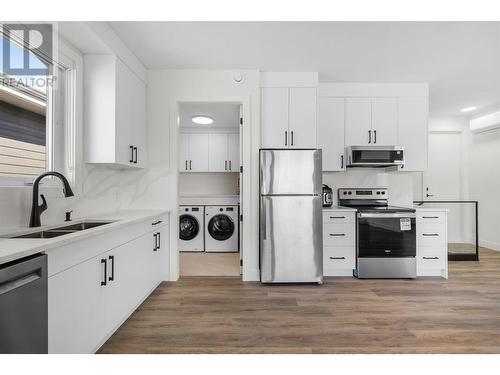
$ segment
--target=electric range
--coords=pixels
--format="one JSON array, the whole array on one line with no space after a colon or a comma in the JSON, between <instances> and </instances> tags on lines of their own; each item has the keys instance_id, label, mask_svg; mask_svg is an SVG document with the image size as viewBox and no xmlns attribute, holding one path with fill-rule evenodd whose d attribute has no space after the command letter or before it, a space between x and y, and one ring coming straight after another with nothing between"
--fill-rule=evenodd
<instances>
[{"instance_id":1,"label":"electric range","mask_svg":"<svg viewBox=\"0 0 500 375\"><path fill-rule=\"evenodd\" d=\"M357 209L357 277L362 278L416 278L416 218L415 209L411 208L393 206L389 206L389 193L387 188L340 188L338 192L338 205Z\"/></svg>"}]
</instances>

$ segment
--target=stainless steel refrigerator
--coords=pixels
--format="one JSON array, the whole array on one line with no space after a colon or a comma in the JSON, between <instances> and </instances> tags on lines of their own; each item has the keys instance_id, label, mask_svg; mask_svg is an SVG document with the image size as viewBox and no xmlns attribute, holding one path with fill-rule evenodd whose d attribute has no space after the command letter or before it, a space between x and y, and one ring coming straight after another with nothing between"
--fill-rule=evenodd
<instances>
[{"instance_id":1,"label":"stainless steel refrigerator","mask_svg":"<svg viewBox=\"0 0 500 375\"><path fill-rule=\"evenodd\" d=\"M311 149L294 150L290 149L261 149L260 154L260 260L261 282L268 283L305 282L322 283L323 264L322 245L322 177L321 150Z\"/></svg>"}]
</instances>

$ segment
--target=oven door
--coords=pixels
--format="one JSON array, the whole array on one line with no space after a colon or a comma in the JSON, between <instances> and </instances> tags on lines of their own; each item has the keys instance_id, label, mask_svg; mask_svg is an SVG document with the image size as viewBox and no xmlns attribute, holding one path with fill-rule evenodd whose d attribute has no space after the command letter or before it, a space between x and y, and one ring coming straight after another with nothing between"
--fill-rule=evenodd
<instances>
[{"instance_id":1,"label":"oven door","mask_svg":"<svg viewBox=\"0 0 500 375\"><path fill-rule=\"evenodd\" d=\"M414 213L358 213L358 257L363 258L400 257L416 257L416 221Z\"/></svg>"}]
</instances>

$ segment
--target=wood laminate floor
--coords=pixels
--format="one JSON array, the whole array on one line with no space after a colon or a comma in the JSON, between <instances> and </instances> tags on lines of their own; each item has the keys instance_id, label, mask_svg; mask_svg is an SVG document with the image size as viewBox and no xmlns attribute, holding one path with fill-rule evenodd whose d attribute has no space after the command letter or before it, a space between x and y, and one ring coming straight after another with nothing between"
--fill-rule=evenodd
<instances>
[{"instance_id":1,"label":"wood laminate floor","mask_svg":"<svg viewBox=\"0 0 500 375\"><path fill-rule=\"evenodd\" d=\"M449 262L449 281L437 278L410 280L360 280L353 278L329 278L323 286L307 285L277 285L265 286L258 283L244 283L237 278L223 278L197 277L181 278L178 283L163 283L101 349L99 353L500 353L500 253L481 248L481 262Z\"/></svg>"},{"instance_id":2,"label":"wood laminate floor","mask_svg":"<svg viewBox=\"0 0 500 375\"><path fill-rule=\"evenodd\" d=\"M179 254L180 272L181 277L188 276L240 276L240 254L237 252L217 253L197 252L182 252Z\"/></svg>"}]
</instances>

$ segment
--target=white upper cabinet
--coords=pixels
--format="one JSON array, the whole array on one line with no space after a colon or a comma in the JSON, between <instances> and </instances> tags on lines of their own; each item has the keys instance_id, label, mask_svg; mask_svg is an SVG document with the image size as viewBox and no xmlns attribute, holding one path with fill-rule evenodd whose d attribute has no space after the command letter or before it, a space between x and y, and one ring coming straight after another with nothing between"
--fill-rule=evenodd
<instances>
[{"instance_id":1,"label":"white upper cabinet","mask_svg":"<svg viewBox=\"0 0 500 375\"><path fill-rule=\"evenodd\" d=\"M405 164L400 170L407 171L422 171L427 168L428 150L428 85L420 83L413 84L331 83L325 83L318 86L318 147L323 149L323 170L328 171L342 170L342 164L338 161L347 146L359 145L380 146L403 146L405 150ZM342 130L342 121L345 126Z\"/></svg>"},{"instance_id":2,"label":"white upper cabinet","mask_svg":"<svg viewBox=\"0 0 500 375\"><path fill-rule=\"evenodd\" d=\"M180 172L184 172L189 171L189 134L181 134L183 133L179 134L178 149L178 167Z\"/></svg>"},{"instance_id":3,"label":"white upper cabinet","mask_svg":"<svg viewBox=\"0 0 500 375\"><path fill-rule=\"evenodd\" d=\"M398 137L398 102L397 98L346 98L346 145L396 145Z\"/></svg>"},{"instance_id":4,"label":"white upper cabinet","mask_svg":"<svg viewBox=\"0 0 500 375\"><path fill-rule=\"evenodd\" d=\"M372 144L377 145L394 145L398 144L398 98L371 98L371 110Z\"/></svg>"},{"instance_id":5,"label":"white upper cabinet","mask_svg":"<svg viewBox=\"0 0 500 375\"><path fill-rule=\"evenodd\" d=\"M213 134L209 134L209 165L208 172L230 172L239 171L239 133L229 134L221 134L215 133Z\"/></svg>"},{"instance_id":6,"label":"white upper cabinet","mask_svg":"<svg viewBox=\"0 0 500 375\"><path fill-rule=\"evenodd\" d=\"M317 148L317 73L304 72L300 73L273 73L261 73L261 148Z\"/></svg>"},{"instance_id":7,"label":"white upper cabinet","mask_svg":"<svg viewBox=\"0 0 500 375\"><path fill-rule=\"evenodd\" d=\"M371 144L372 140L371 127L371 98L345 98L345 141L347 146L354 145L366 145Z\"/></svg>"},{"instance_id":8,"label":"white upper cabinet","mask_svg":"<svg viewBox=\"0 0 500 375\"><path fill-rule=\"evenodd\" d=\"M398 102L399 114L398 118L399 132L398 144L405 146L405 160L404 171L423 171L427 169L428 165L428 98L416 97L414 98L399 98Z\"/></svg>"},{"instance_id":9,"label":"white upper cabinet","mask_svg":"<svg viewBox=\"0 0 500 375\"><path fill-rule=\"evenodd\" d=\"M316 88L291 88L289 92L289 124L290 138L289 147L294 148L316 148L317 142L317 92Z\"/></svg>"},{"instance_id":10,"label":"white upper cabinet","mask_svg":"<svg viewBox=\"0 0 500 375\"><path fill-rule=\"evenodd\" d=\"M322 149L322 166L324 171L341 171L345 169L344 156L345 151L344 134L344 108L345 102L344 98L334 98L324 97L318 99L318 148Z\"/></svg>"},{"instance_id":11,"label":"white upper cabinet","mask_svg":"<svg viewBox=\"0 0 500 375\"><path fill-rule=\"evenodd\" d=\"M209 162L208 157L209 156L208 149L208 134L179 134L179 156L178 163L180 172L200 172L207 171Z\"/></svg>"},{"instance_id":12,"label":"white upper cabinet","mask_svg":"<svg viewBox=\"0 0 500 375\"><path fill-rule=\"evenodd\" d=\"M146 84L115 55L84 55L84 118L85 126L84 139L85 161L89 163L95 163L113 165L124 167L143 168L146 164Z\"/></svg>"},{"instance_id":13,"label":"white upper cabinet","mask_svg":"<svg viewBox=\"0 0 500 375\"><path fill-rule=\"evenodd\" d=\"M235 172L239 171L239 133L181 133L179 136L179 156L178 163L180 172Z\"/></svg>"},{"instance_id":14,"label":"white upper cabinet","mask_svg":"<svg viewBox=\"0 0 500 375\"><path fill-rule=\"evenodd\" d=\"M240 136L237 132L236 134L228 134L228 165L229 171L234 172L239 172L240 162Z\"/></svg>"},{"instance_id":15,"label":"white upper cabinet","mask_svg":"<svg viewBox=\"0 0 500 375\"><path fill-rule=\"evenodd\" d=\"M209 134L209 171L218 172L223 172L227 171L228 167L228 145L227 134Z\"/></svg>"},{"instance_id":16,"label":"white upper cabinet","mask_svg":"<svg viewBox=\"0 0 500 375\"><path fill-rule=\"evenodd\" d=\"M209 161L208 156L209 156L208 145L208 134L189 134L189 171L194 172L202 172L208 170Z\"/></svg>"},{"instance_id":17,"label":"white upper cabinet","mask_svg":"<svg viewBox=\"0 0 500 375\"><path fill-rule=\"evenodd\" d=\"M289 88L263 88L261 94L261 124L262 148L279 148L288 147L289 142L288 139L289 92Z\"/></svg>"}]
</instances>

